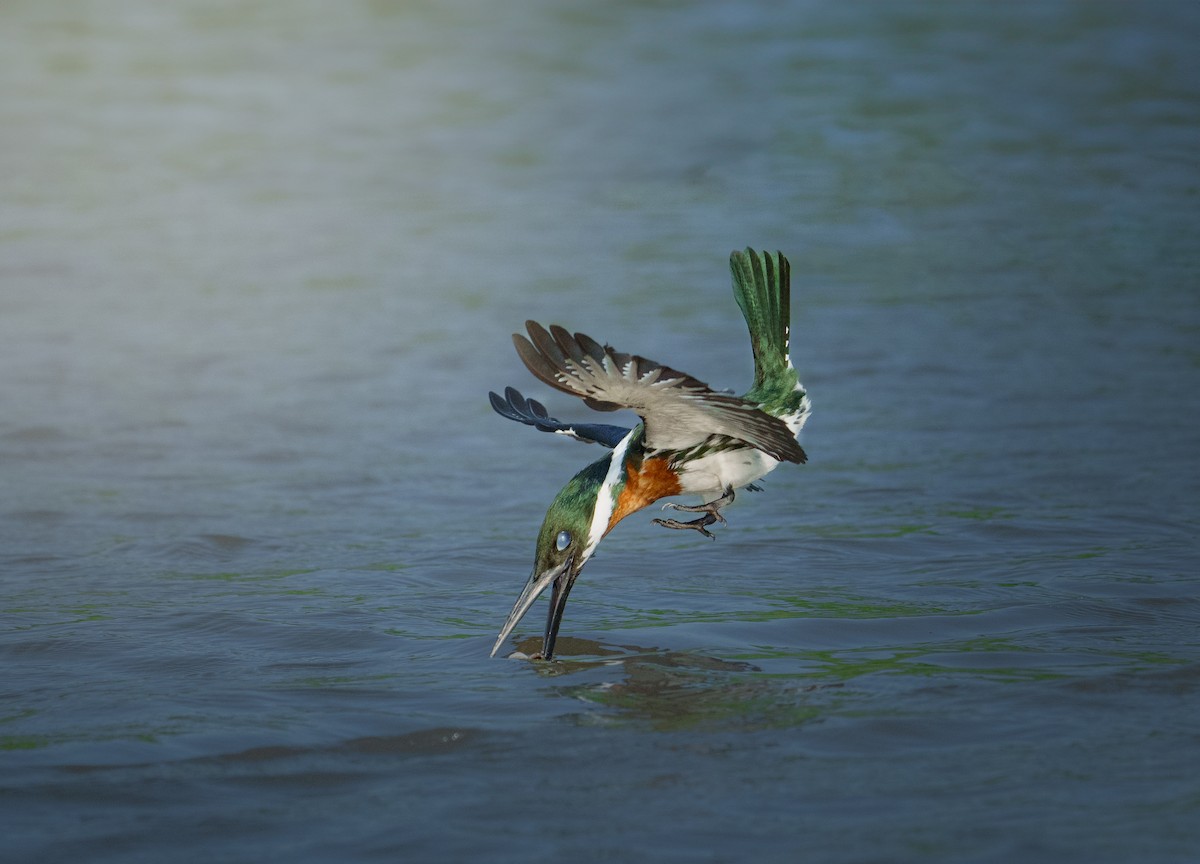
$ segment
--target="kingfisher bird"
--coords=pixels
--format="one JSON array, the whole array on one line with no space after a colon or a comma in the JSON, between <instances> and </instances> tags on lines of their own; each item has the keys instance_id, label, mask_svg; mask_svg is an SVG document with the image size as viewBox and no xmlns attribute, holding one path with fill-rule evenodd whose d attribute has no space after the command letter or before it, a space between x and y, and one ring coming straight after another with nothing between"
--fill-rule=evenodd
<instances>
[{"instance_id":1,"label":"kingfisher bird","mask_svg":"<svg viewBox=\"0 0 1200 864\"><path fill-rule=\"evenodd\" d=\"M527 336L513 334L516 351L531 373L550 387L582 398L587 407L600 411L632 409L642 421L632 429L604 424L565 424L549 416L543 405L508 386L503 397L490 391L491 406L502 416L546 431L609 447L611 451L573 476L551 503L537 536L533 571L499 633L491 657L541 594L552 588L541 651L529 658L551 660L567 599L580 572L600 542L622 519L665 497L690 494L712 499L696 506L668 503L663 507L702 515L689 521L653 519L665 528L694 530L712 539L709 525L726 522L720 510L732 502L737 488L759 489L753 484L783 462L804 463L808 459L797 438L810 413L810 401L790 359L790 264L781 253L767 254L748 249L730 253L734 297L748 325L755 370L753 386L742 396L716 391L693 377L638 355L626 354L554 324L547 330L534 321L526 321Z\"/></svg>"}]
</instances>

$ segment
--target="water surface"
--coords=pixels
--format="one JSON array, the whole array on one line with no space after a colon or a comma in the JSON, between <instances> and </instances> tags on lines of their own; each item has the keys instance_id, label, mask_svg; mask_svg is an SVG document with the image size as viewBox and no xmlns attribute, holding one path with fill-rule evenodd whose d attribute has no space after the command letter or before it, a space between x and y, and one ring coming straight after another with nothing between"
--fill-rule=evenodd
<instances>
[{"instance_id":1,"label":"water surface","mask_svg":"<svg viewBox=\"0 0 1200 864\"><path fill-rule=\"evenodd\" d=\"M1200 672L1196 418L1200 415L1199 17L1190 4L529 3L456 2L301 5L10 3L0 13L0 279L0 695L0 782L7 851L18 860L487 860L1185 862L1200 854ZM732 247L782 248L793 261L793 354L814 401L804 468L782 468L736 502L716 542L662 531L638 514L608 538L572 594L555 665L487 659L492 640L529 571L536 528L554 491L599 449L557 440L493 416L485 392L513 383L569 419L587 409L533 381L508 338L528 318L561 323L724 387L746 388L753 368L725 268ZM515 649L535 647L541 607L518 629Z\"/></svg>"}]
</instances>

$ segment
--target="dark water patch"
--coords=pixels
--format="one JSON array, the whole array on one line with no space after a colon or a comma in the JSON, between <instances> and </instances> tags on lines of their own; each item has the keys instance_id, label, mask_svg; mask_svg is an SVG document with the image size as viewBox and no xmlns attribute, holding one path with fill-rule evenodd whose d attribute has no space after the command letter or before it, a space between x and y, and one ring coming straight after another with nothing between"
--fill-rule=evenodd
<instances>
[{"instance_id":1,"label":"dark water patch","mask_svg":"<svg viewBox=\"0 0 1200 864\"><path fill-rule=\"evenodd\" d=\"M1183 660L1172 661L1166 658L1153 658L1160 663L1166 663L1165 667L1153 668L1121 669L1111 674L1066 682L1067 687L1077 692L1102 694L1123 693L1134 694L1143 691L1155 694L1189 698L1200 692L1200 665ZM1162 722L1191 725L1186 714L1163 714Z\"/></svg>"},{"instance_id":2,"label":"dark water patch","mask_svg":"<svg viewBox=\"0 0 1200 864\"><path fill-rule=\"evenodd\" d=\"M4 517L18 521L28 523L34 526L52 526L60 524L66 521L71 517L70 513L61 510L41 509L19 509L6 512Z\"/></svg>"},{"instance_id":3,"label":"dark water patch","mask_svg":"<svg viewBox=\"0 0 1200 864\"><path fill-rule=\"evenodd\" d=\"M57 426L43 425L16 428L0 433L0 440L22 443L50 443L66 441L72 436Z\"/></svg>"},{"instance_id":4,"label":"dark water patch","mask_svg":"<svg viewBox=\"0 0 1200 864\"><path fill-rule=\"evenodd\" d=\"M244 553L249 552L258 541L253 539L236 535L216 534L201 534L189 538L173 540L158 550L155 557L178 561L230 561L235 560Z\"/></svg>"},{"instance_id":5,"label":"dark water patch","mask_svg":"<svg viewBox=\"0 0 1200 864\"><path fill-rule=\"evenodd\" d=\"M169 763L176 768L190 766L222 773L217 766L228 764L250 768L271 763L303 763L306 758L326 754L336 754L352 756L397 756L447 753L462 748L475 748L483 737L479 730L467 728L430 728L396 735L362 737L323 747L305 747L281 745L263 745L236 752L201 757ZM141 764L107 765L67 764L57 769L68 773L87 774L128 775L140 772L160 771L169 767L167 763L154 762Z\"/></svg>"}]
</instances>

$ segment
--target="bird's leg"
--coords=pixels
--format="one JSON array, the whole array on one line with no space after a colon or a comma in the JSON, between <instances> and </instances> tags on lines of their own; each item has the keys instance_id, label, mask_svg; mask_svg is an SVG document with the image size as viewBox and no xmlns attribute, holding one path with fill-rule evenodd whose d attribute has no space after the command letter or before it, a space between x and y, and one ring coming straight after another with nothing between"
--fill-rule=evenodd
<instances>
[{"instance_id":1,"label":"bird's leg","mask_svg":"<svg viewBox=\"0 0 1200 864\"><path fill-rule=\"evenodd\" d=\"M698 505L685 505L672 502L668 502L663 505L663 509L672 509L687 512L700 512L714 514L724 524L724 519L719 516L718 511L734 501L735 493L732 486L727 486L723 495L713 501Z\"/></svg>"},{"instance_id":2,"label":"bird's leg","mask_svg":"<svg viewBox=\"0 0 1200 864\"><path fill-rule=\"evenodd\" d=\"M687 529L696 530L710 539L716 538L706 527L715 523L727 524L726 519L719 513L720 509L733 501L735 496L733 486L728 486L722 496L710 502L704 504L692 506L669 502L663 505L663 509L673 509L686 512L705 513L703 517L691 521L683 522L673 519L657 519L652 520L655 524L672 529Z\"/></svg>"}]
</instances>

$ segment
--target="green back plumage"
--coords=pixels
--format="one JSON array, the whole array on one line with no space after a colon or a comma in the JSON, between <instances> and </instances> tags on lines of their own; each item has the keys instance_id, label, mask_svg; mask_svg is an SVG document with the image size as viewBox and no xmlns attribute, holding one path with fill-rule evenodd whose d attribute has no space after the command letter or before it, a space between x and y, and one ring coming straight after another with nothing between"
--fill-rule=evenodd
<instances>
[{"instance_id":1,"label":"green back plumage","mask_svg":"<svg viewBox=\"0 0 1200 864\"><path fill-rule=\"evenodd\" d=\"M790 305L790 264L782 253L760 253L748 248L744 251L731 253L730 261L735 299L745 318L749 331L755 366L754 385L745 397L782 413L796 409L805 393L796 390L798 379L789 359Z\"/></svg>"}]
</instances>

